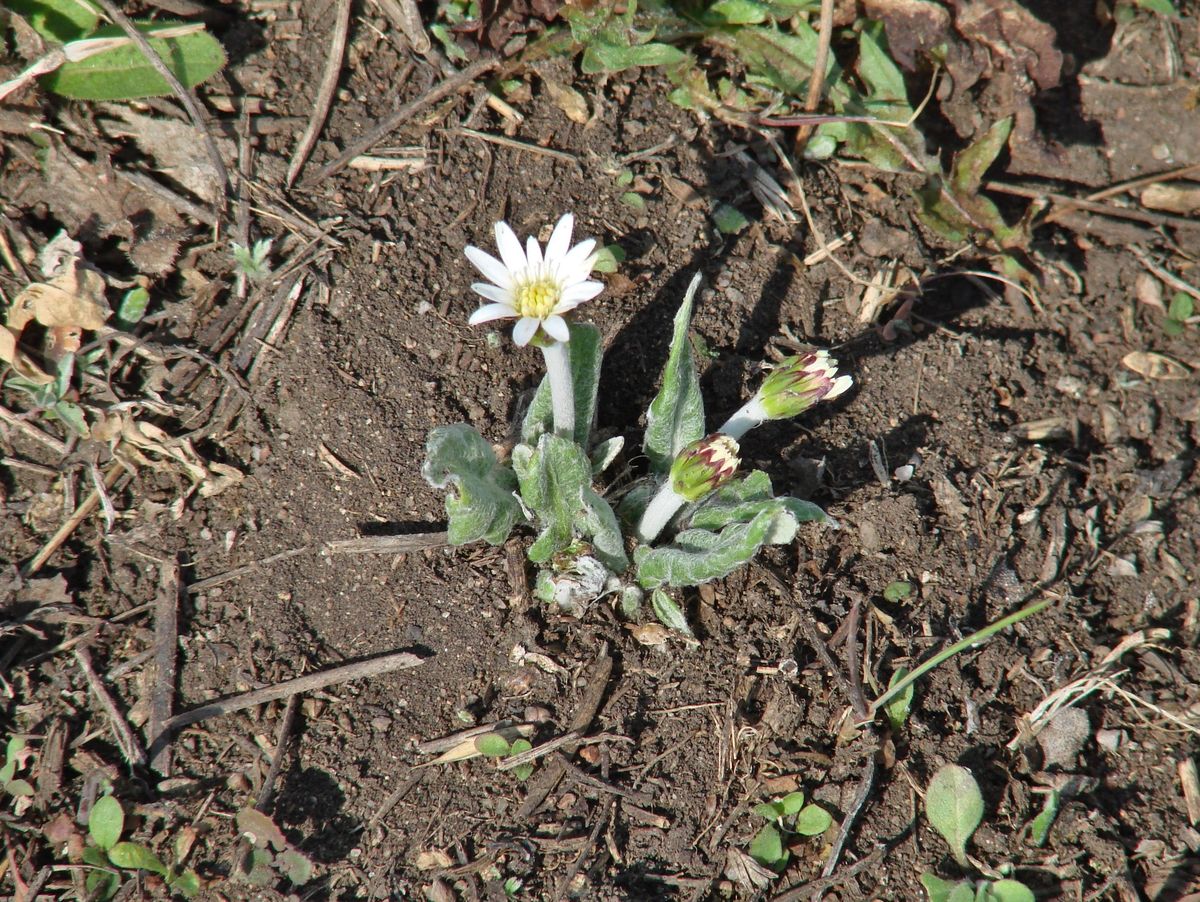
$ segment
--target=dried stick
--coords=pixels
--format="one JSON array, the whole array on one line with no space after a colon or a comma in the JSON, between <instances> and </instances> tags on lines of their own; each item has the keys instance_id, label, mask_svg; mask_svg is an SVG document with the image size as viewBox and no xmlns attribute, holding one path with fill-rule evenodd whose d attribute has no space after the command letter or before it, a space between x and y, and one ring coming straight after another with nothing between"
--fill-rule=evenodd
<instances>
[{"instance_id":1,"label":"dried stick","mask_svg":"<svg viewBox=\"0 0 1200 902\"><path fill-rule=\"evenodd\" d=\"M266 566L304 553L310 550L310 546L303 546L274 554L268 557L195 582L185 587L188 595L194 595L259 570Z\"/></svg>"},{"instance_id":2,"label":"dried stick","mask_svg":"<svg viewBox=\"0 0 1200 902\"><path fill-rule=\"evenodd\" d=\"M259 798L254 806L255 810L266 814L273 799L275 783L281 770L287 744L299 705L302 696L298 693L290 696L277 732L277 738L271 764L260 791Z\"/></svg>"},{"instance_id":3,"label":"dried stick","mask_svg":"<svg viewBox=\"0 0 1200 902\"><path fill-rule=\"evenodd\" d=\"M822 0L820 12L818 43L803 110L807 113L814 113L819 105L824 90L826 73L832 37L835 0ZM803 123L797 129L794 146L798 156L802 154L815 127L813 123Z\"/></svg>"},{"instance_id":4,"label":"dried stick","mask_svg":"<svg viewBox=\"0 0 1200 902\"><path fill-rule=\"evenodd\" d=\"M151 65L166 81L185 108L194 126L203 136L210 160L227 192L230 186L229 176L214 139L191 91L184 87L146 38L111 0L96 0L111 20L120 27L141 51Z\"/></svg>"},{"instance_id":5,"label":"dried stick","mask_svg":"<svg viewBox=\"0 0 1200 902\"><path fill-rule=\"evenodd\" d=\"M99 506L101 499L100 490L93 490L64 523L51 537L37 554L21 570L22 575L27 578L37 573L83 521ZM102 485L105 490L112 489L125 472L120 464L112 464L106 473Z\"/></svg>"},{"instance_id":6,"label":"dried stick","mask_svg":"<svg viewBox=\"0 0 1200 902\"><path fill-rule=\"evenodd\" d=\"M418 666L427 659L409 652L396 652L375 658L356 662L300 677L209 703L175 715L165 723L165 732L169 733L211 717L223 715L297 694L311 692L333 684L369 677Z\"/></svg>"},{"instance_id":7,"label":"dried stick","mask_svg":"<svg viewBox=\"0 0 1200 902\"><path fill-rule=\"evenodd\" d=\"M367 151L391 132L421 110L454 93L500 65L500 61L492 58L481 58L453 76L448 78L419 98L400 107L380 121L364 135L350 142L342 153L313 176L300 183L302 189L310 190L332 175L340 171L354 158Z\"/></svg>"},{"instance_id":8,"label":"dried stick","mask_svg":"<svg viewBox=\"0 0 1200 902\"><path fill-rule=\"evenodd\" d=\"M294 152L286 173L285 186L290 188L306 162L328 117L343 64L349 29L351 8L350 0L338 0L338 4L330 48L312 116Z\"/></svg>"},{"instance_id":9,"label":"dried stick","mask_svg":"<svg viewBox=\"0 0 1200 902\"><path fill-rule=\"evenodd\" d=\"M171 752L169 742L158 743L172 712L177 674L178 622L178 606L182 594L180 568L176 560L162 567L159 589L154 601L154 653L156 681L151 701L148 736L148 744L157 750L150 763L152 768L164 776L169 776L171 768Z\"/></svg>"},{"instance_id":10,"label":"dried stick","mask_svg":"<svg viewBox=\"0 0 1200 902\"><path fill-rule=\"evenodd\" d=\"M146 765L147 759L146 754L111 695L94 669L89 651L85 648L75 648L74 654L92 690L107 714L118 745L128 765L141 767Z\"/></svg>"},{"instance_id":11,"label":"dried stick","mask_svg":"<svg viewBox=\"0 0 1200 902\"><path fill-rule=\"evenodd\" d=\"M828 890L850 878L869 870L878 864L891 851L905 839L910 831L911 826L889 842L879 845L868 855L834 875L814 879L793 887L783 893L773 897L772 902L797 902L807 896L815 896Z\"/></svg>"},{"instance_id":12,"label":"dried stick","mask_svg":"<svg viewBox=\"0 0 1200 902\"><path fill-rule=\"evenodd\" d=\"M354 539L334 540L326 543L323 550L329 554L365 553L370 554L394 554L405 553L426 548L439 547L448 544L448 532L417 533L404 535L363 537Z\"/></svg>"},{"instance_id":13,"label":"dried stick","mask_svg":"<svg viewBox=\"0 0 1200 902\"><path fill-rule=\"evenodd\" d=\"M58 439L46 433L19 417L11 411L0 405L0 419L17 429L28 437L44 445L58 455L65 456L68 452L67 446Z\"/></svg>"}]
</instances>

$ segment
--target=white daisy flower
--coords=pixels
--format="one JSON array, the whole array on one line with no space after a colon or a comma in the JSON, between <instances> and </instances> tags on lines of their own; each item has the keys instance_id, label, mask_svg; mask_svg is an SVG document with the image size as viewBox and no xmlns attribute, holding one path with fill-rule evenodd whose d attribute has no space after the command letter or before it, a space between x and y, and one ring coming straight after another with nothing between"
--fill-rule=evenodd
<instances>
[{"instance_id":1,"label":"white daisy flower","mask_svg":"<svg viewBox=\"0 0 1200 902\"><path fill-rule=\"evenodd\" d=\"M473 283L472 290L491 302L476 310L469 319L471 326L509 317L518 319L513 331L513 340L519 346L526 346L541 329L551 339L558 342L568 342L570 335L563 315L601 292L602 283L588 279L595 261L593 238L570 247L574 218L569 212L560 219L553 230L544 253L534 237L529 237L524 250L512 229L503 221L495 223L495 237L500 256L499 260L476 246L468 246L465 250L466 257L490 281Z\"/></svg>"}]
</instances>

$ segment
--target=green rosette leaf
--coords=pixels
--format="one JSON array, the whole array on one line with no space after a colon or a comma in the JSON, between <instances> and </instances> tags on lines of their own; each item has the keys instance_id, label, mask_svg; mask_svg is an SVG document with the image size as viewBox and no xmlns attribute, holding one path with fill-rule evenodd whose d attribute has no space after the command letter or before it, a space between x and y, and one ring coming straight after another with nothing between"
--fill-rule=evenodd
<instances>
[{"instance_id":1,"label":"green rosette leaf","mask_svg":"<svg viewBox=\"0 0 1200 902\"><path fill-rule=\"evenodd\" d=\"M436 428L429 433L426 449L427 458L421 473L432 487L440 489L453 488L454 492L446 498L449 544L458 545L482 539L494 545L503 544L516 523L523 521L522 509L513 494L517 482L511 470L499 463L492 448L478 432L464 423Z\"/></svg>"},{"instance_id":2,"label":"green rosette leaf","mask_svg":"<svg viewBox=\"0 0 1200 902\"><path fill-rule=\"evenodd\" d=\"M702 278L698 272L691 282L674 320L672 340L661 388L649 407L643 448L650 462L651 473L665 476L679 451L705 435L703 401L688 334L695 296Z\"/></svg>"}]
</instances>

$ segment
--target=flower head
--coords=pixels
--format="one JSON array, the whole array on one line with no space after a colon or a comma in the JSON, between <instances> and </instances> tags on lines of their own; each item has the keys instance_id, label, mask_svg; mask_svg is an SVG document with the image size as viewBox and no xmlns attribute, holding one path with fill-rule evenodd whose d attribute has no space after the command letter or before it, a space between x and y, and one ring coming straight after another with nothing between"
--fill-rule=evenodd
<instances>
[{"instance_id":1,"label":"flower head","mask_svg":"<svg viewBox=\"0 0 1200 902\"><path fill-rule=\"evenodd\" d=\"M553 341L566 342L570 336L563 314L599 294L604 285L589 278L595 260L593 239L587 239L574 246L569 246L575 218L569 213L561 217L553 230L544 253L536 239L529 236L524 249L511 228L503 221L495 223L495 236L500 260L477 247L469 246L464 250L467 258L490 281L474 283L471 289L491 302L476 310L469 319L471 326L503 318L517 318L512 337L518 346L525 346L541 330Z\"/></svg>"},{"instance_id":2,"label":"flower head","mask_svg":"<svg viewBox=\"0 0 1200 902\"><path fill-rule=\"evenodd\" d=\"M819 401L836 398L850 388L853 382L850 375L837 376L838 363L824 349L787 358L771 371L764 381L756 396L763 412L768 419L790 418L803 412Z\"/></svg>"},{"instance_id":3,"label":"flower head","mask_svg":"<svg viewBox=\"0 0 1200 902\"><path fill-rule=\"evenodd\" d=\"M699 500L733 477L740 463L738 456L739 448L737 441L727 435L714 433L687 446L676 455L670 470L670 484L675 493L685 500L691 502Z\"/></svg>"}]
</instances>

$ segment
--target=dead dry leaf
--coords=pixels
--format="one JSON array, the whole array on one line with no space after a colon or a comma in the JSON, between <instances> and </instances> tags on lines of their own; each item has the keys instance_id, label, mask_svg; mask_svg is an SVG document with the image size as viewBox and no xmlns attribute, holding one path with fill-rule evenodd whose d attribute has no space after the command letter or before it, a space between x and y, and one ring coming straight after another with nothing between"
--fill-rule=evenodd
<instances>
[{"instance_id":1,"label":"dead dry leaf","mask_svg":"<svg viewBox=\"0 0 1200 902\"><path fill-rule=\"evenodd\" d=\"M1141 203L1151 209L1160 210L1186 216L1200 211L1200 187L1187 187L1171 184L1155 183L1144 189L1140 196Z\"/></svg>"},{"instance_id":2,"label":"dead dry leaf","mask_svg":"<svg viewBox=\"0 0 1200 902\"><path fill-rule=\"evenodd\" d=\"M590 118L587 102L581 93L573 88L559 83L551 79L543 77L543 81L551 100L571 121L582 125L587 124Z\"/></svg>"},{"instance_id":3,"label":"dead dry leaf","mask_svg":"<svg viewBox=\"0 0 1200 902\"><path fill-rule=\"evenodd\" d=\"M433 849L431 850L422 850L415 855L414 865L419 870L449 869L453 864L453 859L443 850Z\"/></svg>"},{"instance_id":4,"label":"dead dry leaf","mask_svg":"<svg viewBox=\"0 0 1200 902\"><path fill-rule=\"evenodd\" d=\"M207 203L215 203L223 194L219 176L214 170L203 141L198 140L195 128L186 122L166 118L143 115L126 105L112 104L105 109L117 119L101 119L100 124L113 138L122 139L131 138L143 152L154 158L157 170L178 183ZM233 142L218 136L218 143L228 158L236 155Z\"/></svg>"},{"instance_id":5,"label":"dead dry leaf","mask_svg":"<svg viewBox=\"0 0 1200 902\"><path fill-rule=\"evenodd\" d=\"M1135 351L1125 355L1121 363L1127 368L1148 379L1166 381L1187 379L1191 371L1183 364L1165 355L1148 351Z\"/></svg>"}]
</instances>

